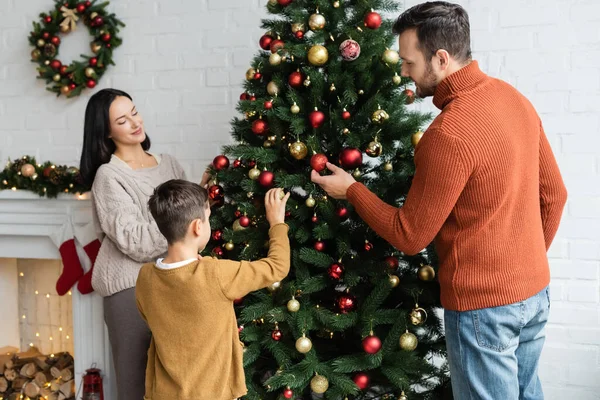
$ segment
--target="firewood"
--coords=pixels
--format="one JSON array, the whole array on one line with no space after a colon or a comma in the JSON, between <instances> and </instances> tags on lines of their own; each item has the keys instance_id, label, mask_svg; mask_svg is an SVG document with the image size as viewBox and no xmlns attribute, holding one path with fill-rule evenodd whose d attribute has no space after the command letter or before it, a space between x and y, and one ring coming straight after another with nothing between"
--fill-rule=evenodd
<instances>
[{"instance_id":1,"label":"firewood","mask_svg":"<svg viewBox=\"0 0 600 400\"><path fill-rule=\"evenodd\" d=\"M37 357L33 360L41 371L45 371L49 369L50 367L46 362L47 357Z\"/></svg>"},{"instance_id":2,"label":"firewood","mask_svg":"<svg viewBox=\"0 0 600 400\"><path fill-rule=\"evenodd\" d=\"M12 383L12 389L18 391L20 391L29 381L29 379L28 378L18 377L14 379Z\"/></svg>"},{"instance_id":3,"label":"firewood","mask_svg":"<svg viewBox=\"0 0 600 400\"><path fill-rule=\"evenodd\" d=\"M4 373L5 378L9 381L13 381L17 378L17 374L15 370L11 369L6 369Z\"/></svg>"},{"instance_id":4,"label":"firewood","mask_svg":"<svg viewBox=\"0 0 600 400\"><path fill-rule=\"evenodd\" d=\"M65 382L69 381L73 379L73 373L71 369L72 368L66 368L61 371L61 376L63 381Z\"/></svg>"},{"instance_id":5,"label":"firewood","mask_svg":"<svg viewBox=\"0 0 600 400\"><path fill-rule=\"evenodd\" d=\"M74 380L70 380L70 381L63 383L60 387L60 392L66 396L66 398L69 398L75 396L75 384Z\"/></svg>"},{"instance_id":6,"label":"firewood","mask_svg":"<svg viewBox=\"0 0 600 400\"><path fill-rule=\"evenodd\" d=\"M8 387L8 382L5 377L0 377L0 393L3 393L7 391Z\"/></svg>"},{"instance_id":7,"label":"firewood","mask_svg":"<svg viewBox=\"0 0 600 400\"><path fill-rule=\"evenodd\" d=\"M67 398L62 392L58 392L58 396L57 400L66 400Z\"/></svg>"},{"instance_id":8,"label":"firewood","mask_svg":"<svg viewBox=\"0 0 600 400\"><path fill-rule=\"evenodd\" d=\"M14 365L13 359L12 358L8 360L5 363L6 370L7 369L13 369Z\"/></svg>"},{"instance_id":9,"label":"firewood","mask_svg":"<svg viewBox=\"0 0 600 400\"><path fill-rule=\"evenodd\" d=\"M36 372L38 371L36 366L33 362L29 362L22 367L20 371L20 375L27 378L33 378Z\"/></svg>"},{"instance_id":10,"label":"firewood","mask_svg":"<svg viewBox=\"0 0 600 400\"><path fill-rule=\"evenodd\" d=\"M34 378L34 380L38 386L42 387L46 386L47 383L51 382L53 378L49 371L40 372L42 371L38 372L37 372Z\"/></svg>"},{"instance_id":11,"label":"firewood","mask_svg":"<svg viewBox=\"0 0 600 400\"><path fill-rule=\"evenodd\" d=\"M19 400L21 395L22 394L18 393L14 392L15 393L10 394L7 400Z\"/></svg>"},{"instance_id":12,"label":"firewood","mask_svg":"<svg viewBox=\"0 0 600 400\"><path fill-rule=\"evenodd\" d=\"M54 379L54 380L51 381L51 387L50 385L51 391L56 392L60 389L60 386L62 381Z\"/></svg>"},{"instance_id":13,"label":"firewood","mask_svg":"<svg viewBox=\"0 0 600 400\"><path fill-rule=\"evenodd\" d=\"M40 396L44 397L45 398L49 396L52 392L50 388L48 387L42 387L40 391Z\"/></svg>"},{"instance_id":14,"label":"firewood","mask_svg":"<svg viewBox=\"0 0 600 400\"><path fill-rule=\"evenodd\" d=\"M27 383L24 388L24 392L27 397L33 398L37 397L40 393L40 388L34 381Z\"/></svg>"},{"instance_id":15,"label":"firewood","mask_svg":"<svg viewBox=\"0 0 600 400\"><path fill-rule=\"evenodd\" d=\"M54 393L50 393L47 397L47 400L58 400L58 392Z\"/></svg>"},{"instance_id":16,"label":"firewood","mask_svg":"<svg viewBox=\"0 0 600 400\"><path fill-rule=\"evenodd\" d=\"M50 370L50 372L53 377L53 378L57 379L61 378L61 370L56 367L51 367Z\"/></svg>"}]
</instances>

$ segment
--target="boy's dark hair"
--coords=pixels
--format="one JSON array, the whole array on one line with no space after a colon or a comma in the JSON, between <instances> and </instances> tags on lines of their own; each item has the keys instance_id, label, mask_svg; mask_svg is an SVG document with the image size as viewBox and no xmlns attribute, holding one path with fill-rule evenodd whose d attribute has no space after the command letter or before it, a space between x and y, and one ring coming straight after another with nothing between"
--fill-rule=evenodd
<instances>
[{"instance_id":1,"label":"boy's dark hair","mask_svg":"<svg viewBox=\"0 0 600 400\"><path fill-rule=\"evenodd\" d=\"M415 5L400 15L393 27L393 32L398 35L409 29L416 29L419 45L428 62L439 49L444 49L459 62L465 62L471 59L470 34L470 26L468 14L464 8L459 5L441 1L434 1Z\"/></svg>"},{"instance_id":2,"label":"boy's dark hair","mask_svg":"<svg viewBox=\"0 0 600 400\"><path fill-rule=\"evenodd\" d=\"M184 180L176 179L172 179L156 187L153 194L148 201L148 205L151 213L155 220L160 231L170 244L176 243L184 238L191 223L197 219L206 220L205 210L208 199L207 191L198 184Z\"/></svg>"}]
</instances>

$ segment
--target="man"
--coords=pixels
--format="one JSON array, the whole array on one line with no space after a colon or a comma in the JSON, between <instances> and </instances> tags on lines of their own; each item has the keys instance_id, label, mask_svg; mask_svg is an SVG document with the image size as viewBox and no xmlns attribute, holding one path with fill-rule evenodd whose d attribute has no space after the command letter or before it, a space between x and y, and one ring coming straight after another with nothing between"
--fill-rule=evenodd
<instances>
[{"instance_id":1,"label":"man","mask_svg":"<svg viewBox=\"0 0 600 400\"><path fill-rule=\"evenodd\" d=\"M537 371L549 309L549 267L546 253L557 231L567 194L557 165L537 114L528 100L507 83L487 76L471 58L469 21L466 11L460 6L444 2L429 2L412 7L401 15L394 26L394 32L398 34L403 76L414 80L419 97L433 96L433 102L441 111L415 148L416 171L412 185L402 208L396 208L386 204L345 171L328 163L333 175L321 176L313 170L312 179L334 198L348 200L371 228L405 254L417 254L434 239L440 260L439 278L446 331L449 362L454 395L458 399L544 399Z\"/></svg>"}]
</instances>

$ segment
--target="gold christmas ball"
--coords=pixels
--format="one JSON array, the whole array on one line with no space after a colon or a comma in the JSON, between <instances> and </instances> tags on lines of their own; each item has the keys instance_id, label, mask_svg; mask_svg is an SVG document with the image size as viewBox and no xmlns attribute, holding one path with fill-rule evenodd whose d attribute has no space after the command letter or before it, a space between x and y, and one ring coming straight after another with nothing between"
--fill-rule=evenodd
<instances>
[{"instance_id":1,"label":"gold christmas ball","mask_svg":"<svg viewBox=\"0 0 600 400\"><path fill-rule=\"evenodd\" d=\"M311 379L311 384L310 382L311 389L314 393L321 394L326 392L329 386L329 381L324 376L320 375L317 375Z\"/></svg>"},{"instance_id":2,"label":"gold christmas ball","mask_svg":"<svg viewBox=\"0 0 600 400\"><path fill-rule=\"evenodd\" d=\"M256 166L255 167L251 169L248 173L249 178L253 180L257 180L261 173L261 172Z\"/></svg>"},{"instance_id":3,"label":"gold christmas ball","mask_svg":"<svg viewBox=\"0 0 600 400\"><path fill-rule=\"evenodd\" d=\"M36 173L35 173L31 176L31 180L36 180L38 178L38 174Z\"/></svg>"},{"instance_id":4,"label":"gold christmas ball","mask_svg":"<svg viewBox=\"0 0 600 400\"><path fill-rule=\"evenodd\" d=\"M282 61L282 57L278 54L276 53L272 53L269 57L269 61L270 65L275 66L276 66L280 65Z\"/></svg>"},{"instance_id":5,"label":"gold christmas ball","mask_svg":"<svg viewBox=\"0 0 600 400\"><path fill-rule=\"evenodd\" d=\"M92 52L96 54L100 51L101 47L101 45L95 42L91 42L90 47Z\"/></svg>"},{"instance_id":6,"label":"gold christmas ball","mask_svg":"<svg viewBox=\"0 0 600 400\"><path fill-rule=\"evenodd\" d=\"M268 0L268 4L272 6L276 6L278 4L277 0Z\"/></svg>"},{"instance_id":7,"label":"gold christmas ball","mask_svg":"<svg viewBox=\"0 0 600 400\"><path fill-rule=\"evenodd\" d=\"M70 89L68 85L65 85L61 87L61 93L64 95L68 95L70 93Z\"/></svg>"},{"instance_id":8,"label":"gold christmas ball","mask_svg":"<svg viewBox=\"0 0 600 400\"><path fill-rule=\"evenodd\" d=\"M315 207L316 203L316 201L311 195L306 199L305 203L307 207L311 208Z\"/></svg>"},{"instance_id":9,"label":"gold christmas ball","mask_svg":"<svg viewBox=\"0 0 600 400\"><path fill-rule=\"evenodd\" d=\"M299 32L299 31L303 32L305 31L305 27L304 23L298 22L299 23L294 23L291 25L291 29L293 33Z\"/></svg>"},{"instance_id":10,"label":"gold christmas ball","mask_svg":"<svg viewBox=\"0 0 600 400\"><path fill-rule=\"evenodd\" d=\"M50 66L50 61L49 60L45 60L44 63L44 65L48 66L49 64Z\"/></svg>"},{"instance_id":11,"label":"gold christmas ball","mask_svg":"<svg viewBox=\"0 0 600 400\"><path fill-rule=\"evenodd\" d=\"M279 88L277 84L275 82L271 81L267 86L267 92L272 96L276 96L279 92Z\"/></svg>"},{"instance_id":12,"label":"gold christmas ball","mask_svg":"<svg viewBox=\"0 0 600 400\"><path fill-rule=\"evenodd\" d=\"M412 135L411 140L413 146L416 147L419 142L421 139L424 133L425 132L419 131Z\"/></svg>"},{"instance_id":13,"label":"gold christmas ball","mask_svg":"<svg viewBox=\"0 0 600 400\"><path fill-rule=\"evenodd\" d=\"M383 167L384 171L389 172L391 172L393 169L393 164L390 162L386 162Z\"/></svg>"},{"instance_id":14,"label":"gold christmas ball","mask_svg":"<svg viewBox=\"0 0 600 400\"><path fill-rule=\"evenodd\" d=\"M416 326L420 326L424 324L427 318L427 314L425 310L416 306L416 308L411 311L410 315L411 323Z\"/></svg>"},{"instance_id":15,"label":"gold christmas ball","mask_svg":"<svg viewBox=\"0 0 600 400\"><path fill-rule=\"evenodd\" d=\"M266 148L271 148L276 144L272 141L270 140L265 140L263 143L263 147Z\"/></svg>"},{"instance_id":16,"label":"gold christmas ball","mask_svg":"<svg viewBox=\"0 0 600 400\"><path fill-rule=\"evenodd\" d=\"M32 177L35 173L35 168L32 164L26 163L21 167L20 171L23 177Z\"/></svg>"},{"instance_id":17,"label":"gold christmas ball","mask_svg":"<svg viewBox=\"0 0 600 400\"><path fill-rule=\"evenodd\" d=\"M256 112L254 111L250 111L245 113L245 119L248 120L256 115Z\"/></svg>"},{"instance_id":18,"label":"gold christmas ball","mask_svg":"<svg viewBox=\"0 0 600 400\"><path fill-rule=\"evenodd\" d=\"M307 146L302 142L298 141L294 143L293 143L290 148L290 153L296 160L300 160L305 158L308 152Z\"/></svg>"},{"instance_id":19,"label":"gold christmas ball","mask_svg":"<svg viewBox=\"0 0 600 400\"><path fill-rule=\"evenodd\" d=\"M295 103L290 107L290 112L291 110L292 114L297 114L301 111L300 110L299 106Z\"/></svg>"},{"instance_id":20,"label":"gold christmas ball","mask_svg":"<svg viewBox=\"0 0 600 400\"><path fill-rule=\"evenodd\" d=\"M90 20L92 20L98 16L97 12L92 12L90 15Z\"/></svg>"},{"instance_id":21,"label":"gold christmas ball","mask_svg":"<svg viewBox=\"0 0 600 400\"><path fill-rule=\"evenodd\" d=\"M356 179L360 179L362 177L362 173L358 168L353 171L352 176Z\"/></svg>"},{"instance_id":22,"label":"gold christmas ball","mask_svg":"<svg viewBox=\"0 0 600 400\"><path fill-rule=\"evenodd\" d=\"M85 73L86 77L92 78L96 76L95 70L93 68L89 67L85 69Z\"/></svg>"},{"instance_id":23,"label":"gold christmas ball","mask_svg":"<svg viewBox=\"0 0 600 400\"><path fill-rule=\"evenodd\" d=\"M372 118L371 119L373 123L380 124L384 122L389 119L389 115L385 110L379 109L372 114Z\"/></svg>"},{"instance_id":24,"label":"gold christmas ball","mask_svg":"<svg viewBox=\"0 0 600 400\"><path fill-rule=\"evenodd\" d=\"M418 340L416 336L407 330L404 334L402 334L399 340L400 348L405 351L411 351L415 350L418 344Z\"/></svg>"},{"instance_id":25,"label":"gold christmas ball","mask_svg":"<svg viewBox=\"0 0 600 400\"><path fill-rule=\"evenodd\" d=\"M55 74L53 77L53 81L58 82L61 80L61 75L59 74Z\"/></svg>"},{"instance_id":26,"label":"gold christmas ball","mask_svg":"<svg viewBox=\"0 0 600 400\"><path fill-rule=\"evenodd\" d=\"M68 24L64 24L66 25L60 25L60 31L63 33L68 33L70 30L70 25Z\"/></svg>"},{"instance_id":27,"label":"gold christmas ball","mask_svg":"<svg viewBox=\"0 0 600 400\"><path fill-rule=\"evenodd\" d=\"M234 231L242 231L246 229L246 228L240 225L239 219L236 219L233 224L233 226L232 226Z\"/></svg>"},{"instance_id":28,"label":"gold christmas ball","mask_svg":"<svg viewBox=\"0 0 600 400\"><path fill-rule=\"evenodd\" d=\"M253 68L249 68L246 72L246 80L250 81L253 80L256 73L256 70Z\"/></svg>"},{"instance_id":29,"label":"gold christmas ball","mask_svg":"<svg viewBox=\"0 0 600 400\"><path fill-rule=\"evenodd\" d=\"M344 135L345 134L346 135L350 133L350 130L348 128L344 128L342 131Z\"/></svg>"},{"instance_id":30,"label":"gold christmas ball","mask_svg":"<svg viewBox=\"0 0 600 400\"><path fill-rule=\"evenodd\" d=\"M408 400L408 399L404 391L402 391L402 392L398 398L398 400Z\"/></svg>"},{"instance_id":31,"label":"gold christmas ball","mask_svg":"<svg viewBox=\"0 0 600 400\"><path fill-rule=\"evenodd\" d=\"M324 16L320 14L317 13L310 15L308 24L311 30L316 31L321 30L325 27L326 23L326 20Z\"/></svg>"},{"instance_id":32,"label":"gold christmas ball","mask_svg":"<svg viewBox=\"0 0 600 400\"><path fill-rule=\"evenodd\" d=\"M311 64L317 66L321 66L327 63L329 56L327 49L321 45L316 45L311 47L308 53L308 59Z\"/></svg>"},{"instance_id":33,"label":"gold christmas ball","mask_svg":"<svg viewBox=\"0 0 600 400\"><path fill-rule=\"evenodd\" d=\"M399 277L395 275L390 275L389 278L390 284L392 288L395 288L399 285L400 281Z\"/></svg>"},{"instance_id":34,"label":"gold christmas ball","mask_svg":"<svg viewBox=\"0 0 600 400\"><path fill-rule=\"evenodd\" d=\"M42 39L38 39L37 44L37 46L41 48L42 47L44 47L45 43L46 42Z\"/></svg>"},{"instance_id":35,"label":"gold christmas ball","mask_svg":"<svg viewBox=\"0 0 600 400\"><path fill-rule=\"evenodd\" d=\"M292 297L292 299L288 301L287 306L288 311L293 312L298 312L300 308L300 304L296 299Z\"/></svg>"},{"instance_id":36,"label":"gold christmas ball","mask_svg":"<svg viewBox=\"0 0 600 400\"><path fill-rule=\"evenodd\" d=\"M400 76L396 73L392 79L393 83L396 85L400 85L402 80Z\"/></svg>"},{"instance_id":37,"label":"gold christmas ball","mask_svg":"<svg viewBox=\"0 0 600 400\"><path fill-rule=\"evenodd\" d=\"M375 140L369 143L365 151L368 156L373 157L377 157L381 154L383 149L382 144L375 139Z\"/></svg>"},{"instance_id":38,"label":"gold christmas ball","mask_svg":"<svg viewBox=\"0 0 600 400\"><path fill-rule=\"evenodd\" d=\"M336 89L335 84L332 83L330 87L330 91L332 92L337 90Z\"/></svg>"},{"instance_id":39,"label":"gold christmas ball","mask_svg":"<svg viewBox=\"0 0 600 400\"><path fill-rule=\"evenodd\" d=\"M304 335L298 339L297 340L295 344L297 351L304 354L309 352L312 348L312 344L311 340Z\"/></svg>"},{"instance_id":40,"label":"gold christmas ball","mask_svg":"<svg viewBox=\"0 0 600 400\"><path fill-rule=\"evenodd\" d=\"M418 271L418 276L420 280L425 281L432 281L435 277L435 270L429 265L425 265L427 266L421 266Z\"/></svg>"},{"instance_id":41,"label":"gold christmas ball","mask_svg":"<svg viewBox=\"0 0 600 400\"><path fill-rule=\"evenodd\" d=\"M277 281L279 282L275 282L267 287L267 289L271 292L273 292L277 290L281 287L281 282Z\"/></svg>"},{"instance_id":42,"label":"gold christmas ball","mask_svg":"<svg viewBox=\"0 0 600 400\"><path fill-rule=\"evenodd\" d=\"M33 61L37 61L41 56L41 51L38 49L33 49L31 53L31 57Z\"/></svg>"},{"instance_id":43,"label":"gold christmas ball","mask_svg":"<svg viewBox=\"0 0 600 400\"><path fill-rule=\"evenodd\" d=\"M400 58L398 52L394 50L388 49L383 53L382 59L385 63L390 64L396 64L398 63Z\"/></svg>"},{"instance_id":44,"label":"gold christmas ball","mask_svg":"<svg viewBox=\"0 0 600 400\"><path fill-rule=\"evenodd\" d=\"M231 242L226 243L225 245L225 249L228 251L232 251L235 247L234 243L230 241Z\"/></svg>"},{"instance_id":45,"label":"gold christmas ball","mask_svg":"<svg viewBox=\"0 0 600 400\"><path fill-rule=\"evenodd\" d=\"M268 136L267 139L268 140L274 143L275 144L277 140L277 136L275 135L270 135L272 136Z\"/></svg>"},{"instance_id":46,"label":"gold christmas ball","mask_svg":"<svg viewBox=\"0 0 600 400\"><path fill-rule=\"evenodd\" d=\"M79 169L76 167L69 167L66 169L66 173L73 176L79 173Z\"/></svg>"},{"instance_id":47,"label":"gold christmas ball","mask_svg":"<svg viewBox=\"0 0 600 400\"><path fill-rule=\"evenodd\" d=\"M340 2L336 0L335 2L334 0L333 7L335 8L339 8L340 6Z\"/></svg>"},{"instance_id":48,"label":"gold christmas ball","mask_svg":"<svg viewBox=\"0 0 600 400\"><path fill-rule=\"evenodd\" d=\"M309 87L311 84L310 76L308 76L303 83L305 87Z\"/></svg>"}]
</instances>

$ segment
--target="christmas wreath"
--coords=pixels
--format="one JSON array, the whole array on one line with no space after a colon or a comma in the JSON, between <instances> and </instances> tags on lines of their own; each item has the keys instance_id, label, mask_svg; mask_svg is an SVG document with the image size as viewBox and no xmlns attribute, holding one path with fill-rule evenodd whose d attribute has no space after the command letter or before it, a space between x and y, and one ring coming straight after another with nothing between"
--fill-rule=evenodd
<instances>
[{"instance_id":1,"label":"christmas wreath","mask_svg":"<svg viewBox=\"0 0 600 400\"><path fill-rule=\"evenodd\" d=\"M29 40L30 44L36 48L31 53L32 62L38 63L39 79L47 80L47 90L70 97L78 96L84 88L94 88L99 80L106 71L107 65L115 65L113 61L113 50L123 42L117 35L121 27L126 26L112 14L109 14L106 10L108 2L97 3L93 1L67 0L55 0L55 6L52 11L40 14L41 22L33 22L34 30L30 33ZM59 34L66 34L75 30L80 19L84 22L93 38L90 45L93 56L82 55L83 59L74 61L69 65L63 65L58 57L61 40Z\"/></svg>"}]
</instances>

